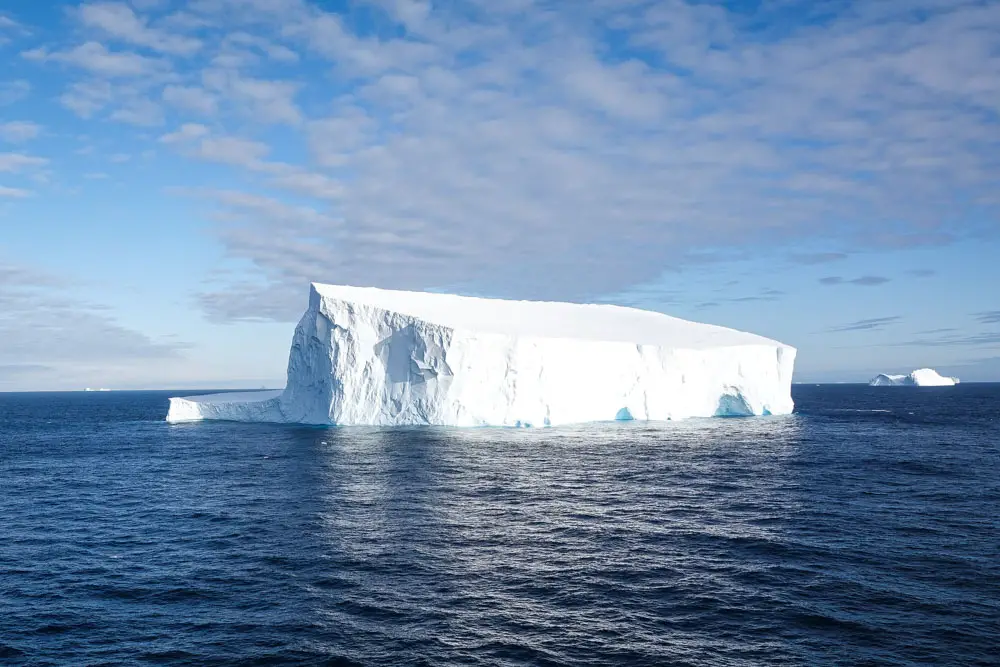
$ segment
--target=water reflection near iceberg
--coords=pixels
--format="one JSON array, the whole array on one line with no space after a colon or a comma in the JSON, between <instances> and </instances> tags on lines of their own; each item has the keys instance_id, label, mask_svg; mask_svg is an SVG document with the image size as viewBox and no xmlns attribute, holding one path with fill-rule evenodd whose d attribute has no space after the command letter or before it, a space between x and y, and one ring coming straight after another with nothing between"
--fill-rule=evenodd
<instances>
[{"instance_id":1,"label":"water reflection near iceberg","mask_svg":"<svg viewBox=\"0 0 1000 667\"><path fill-rule=\"evenodd\" d=\"M689 652L692 642L705 644L705 650L738 652L746 647L684 626L684 609L651 607L607 606L606 599L631 593L647 599L658 590L670 597L724 594L736 585L732 579L759 566L749 562L733 568L728 547L735 541L748 548L781 542L782 517L796 510L796 490L785 469L801 431L796 416L758 419L714 419L656 424L633 422L531 430L419 428L407 429L345 428L324 432L325 524L329 545L355 577L343 603L325 611L328 622L346 624L381 641L398 641L414 632L428 632L426 639L475 652L494 644L497 651L509 650L504 634L518 635L517 647L537 659L554 658L566 647L560 631L571 621L578 650L616 638L638 655L671 658L673 645ZM388 614L415 625L406 629L356 613L366 607L376 619ZM670 626L672 616L680 624L667 636L647 624ZM481 635L484 614L496 637Z\"/></svg>"}]
</instances>

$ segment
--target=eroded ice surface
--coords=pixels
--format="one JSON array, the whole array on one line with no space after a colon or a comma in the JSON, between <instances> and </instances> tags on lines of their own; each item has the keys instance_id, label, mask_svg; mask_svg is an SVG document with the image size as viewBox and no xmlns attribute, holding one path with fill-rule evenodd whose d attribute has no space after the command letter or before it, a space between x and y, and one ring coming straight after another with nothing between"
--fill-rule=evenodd
<instances>
[{"instance_id":1,"label":"eroded ice surface","mask_svg":"<svg viewBox=\"0 0 1000 667\"><path fill-rule=\"evenodd\" d=\"M942 376L932 369L924 368L915 370L908 375L897 375L879 374L869 382L869 386L953 386L959 382L958 378Z\"/></svg>"},{"instance_id":2,"label":"eroded ice surface","mask_svg":"<svg viewBox=\"0 0 1000 667\"><path fill-rule=\"evenodd\" d=\"M712 416L786 414L793 410L790 387L796 349L766 338L722 327L683 320L658 313L619 306L500 300L441 294L313 284L308 307L294 332L285 391L172 398L167 421L214 419L352 425L375 425L540 426L620 419L661 420Z\"/></svg>"}]
</instances>

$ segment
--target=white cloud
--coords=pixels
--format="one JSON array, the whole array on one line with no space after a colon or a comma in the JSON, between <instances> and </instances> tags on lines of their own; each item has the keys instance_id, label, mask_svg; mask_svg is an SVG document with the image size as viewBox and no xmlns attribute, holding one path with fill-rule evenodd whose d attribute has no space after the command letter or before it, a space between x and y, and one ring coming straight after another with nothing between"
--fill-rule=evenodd
<instances>
[{"instance_id":1,"label":"white cloud","mask_svg":"<svg viewBox=\"0 0 1000 667\"><path fill-rule=\"evenodd\" d=\"M113 88L109 82L101 80L89 80L71 84L65 92L59 98L60 103L82 118L89 118L107 106L113 99Z\"/></svg>"},{"instance_id":2,"label":"white cloud","mask_svg":"<svg viewBox=\"0 0 1000 667\"><path fill-rule=\"evenodd\" d=\"M235 70L214 68L205 71L202 76L205 87L214 91L247 116L261 123L282 123L296 125L302 121L302 113L294 102L294 98L300 86L294 82L258 79L244 76Z\"/></svg>"},{"instance_id":3,"label":"white cloud","mask_svg":"<svg viewBox=\"0 0 1000 667\"><path fill-rule=\"evenodd\" d=\"M0 353L0 385L14 380L22 387L33 378L44 376L53 385L36 388L80 388L65 386L66 378L90 374L104 376L115 373L136 363L162 360L166 363L176 363L186 345L175 341L164 343L120 324L106 307L84 301L71 295L73 284L62 278L0 261Z\"/></svg>"},{"instance_id":4,"label":"white cloud","mask_svg":"<svg viewBox=\"0 0 1000 667\"><path fill-rule=\"evenodd\" d=\"M283 63L295 63L299 61L298 53L281 44L262 37L244 32L236 32L225 36L223 48L232 45L251 48L264 54L272 61Z\"/></svg>"},{"instance_id":5,"label":"white cloud","mask_svg":"<svg viewBox=\"0 0 1000 667\"><path fill-rule=\"evenodd\" d=\"M408 29L417 31L426 24L431 12L431 3L427 0L376 0L374 4L380 5L394 18Z\"/></svg>"},{"instance_id":6,"label":"white cloud","mask_svg":"<svg viewBox=\"0 0 1000 667\"><path fill-rule=\"evenodd\" d=\"M943 243L990 226L998 219L995 174L1000 173L1000 4L913 0L851 5L824 2L822 15L802 20L815 7L784 2L760 3L758 24L785 28L763 35L723 4L680 0L610 0L542 5L525 0L449 4L408 0L370 0L381 9L372 22L304 0L191 0L183 10L138 27L178 34L193 29L203 41L201 68L172 69L169 62L113 53L93 42L53 55L45 50L28 57L69 62L81 50L101 80L71 84L62 102L89 115L103 108L126 109L128 99L161 99L181 121L210 117L213 130L191 123L160 139L190 158L230 165L265 187L317 200L310 215L297 208L295 226L286 229L283 213L261 202L237 204L232 194L216 199L228 220L220 234L233 255L257 266L274 287L261 294L284 294L285 289L313 278L405 287L462 285L493 293L571 299L619 291L654 278L702 247L776 247L804 238L848 251L888 245ZM120 91L106 82L121 75L168 84L164 90ZM961 217L971 201L982 209L977 214Z\"/></svg>"},{"instance_id":7,"label":"white cloud","mask_svg":"<svg viewBox=\"0 0 1000 667\"><path fill-rule=\"evenodd\" d=\"M45 62L50 61L59 62L97 74L110 77L140 77L162 72L169 67L165 62L128 51L109 51L102 43L89 41L67 51L50 52L43 48L38 48L22 52L22 57L28 60Z\"/></svg>"},{"instance_id":8,"label":"white cloud","mask_svg":"<svg viewBox=\"0 0 1000 667\"><path fill-rule=\"evenodd\" d=\"M338 200L344 195L344 187L340 182L322 174L309 171L297 166L283 163L259 161L243 165L253 171L272 175L268 182L270 186L313 198L320 199Z\"/></svg>"},{"instance_id":9,"label":"white cloud","mask_svg":"<svg viewBox=\"0 0 1000 667\"><path fill-rule=\"evenodd\" d=\"M343 195L343 187L341 183L325 175L308 170L296 165L264 160L270 152L269 146L261 142L233 136L211 136L207 127L188 123L175 132L160 137L161 142L178 146L183 154L205 161L230 165L244 169L251 173L265 176L269 186L297 194L319 199L337 199Z\"/></svg>"},{"instance_id":10,"label":"white cloud","mask_svg":"<svg viewBox=\"0 0 1000 667\"><path fill-rule=\"evenodd\" d=\"M535 296L592 295L650 279L693 246L749 243L765 234L777 241L808 235L839 239L850 244L898 243L919 238L933 239L934 219L951 207L954 188L983 189L999 169L996 131L983 114L995 113L1000 67L995 67L997 11L951 5L915 21L904 7L898 19L846 13L763 42L744 32L738 17L720 6L678 2L590 3L577 6L578 18L552 10L510 20L497 12L478 24L445 9L404 17L405 3L381 3L393 17L419 36L385 40L359 36L344 18L285 1L285 36L336 62L336 82L355 81L329 118L312 120L304 127L316 163L349 174L351 187L330 189L340 221L330 231L321 218L301 236L329 250L326 266L303 262L296 240L264 248L248 240L281 224L267 214L244 221L242 233L226 232L232 247L282 282L324 278L399 287L479 283L495 291ZM620 26L639 53L662 55L621 57L601 38L581 28L589 21ZM909 220L911 226L883 236L872 233L884 219ZM249 3L246 11L277 12L274 3ZM529 277L545 273L544 286Z\"/></svg>"},{"instance_id":11,"label":"white cloud","mask_svg":"<svg viewBox=\"0 0 1000 667\"><path fill-rule=\"evenodd\" d=\"M12 143L20 143L28 141L37 137L40 133L42 128L39 124L29 121L11 121L4 123L0 123L0 140L6 141Z\"/></svg>"},{"instance_id":12,"label":"white cloud","mask_svg":"<svg viewBox=\"0 0 1000 667\"><path fill-rule=\"evenodd\" d=\"M125 102L123 106L117 109L110 114L111 119L142 127L155 127L163 124L164 120L163 110L159 105L148 99L134 98Z\"/></svg>"},{"instance_id":13,"label":"white cloud","mask_svg":"<svg viewBox=\"0 0 1000 667\"><path fill-rule=\"evenodd\" d=\"M326 167L339 167L348 163L353 153L371 142L378 127L378 122L367 114L363 109L353 106L346 106L337 115L310 122L307 127L307 142L314 160L319 164Z\"/></svg>"},{"instance_id":14,"label":"white cloud","mask_svg":"<svg viewBox=\"0 0 1000 667\"><path fill-rule=\"evenodd\" d=\"M269 152L268 146L262 143L235 137L207 137L202 139L193 154L205 160L238 166L246 166L257 162Z\"/></svg>"},{"instance_id":15,"label":"white cloud","mask_svg":"<svg viewBox=\"0 0 1000 667\"><path fill-rule=\"evenodd\" d=\"M563 81L569 93L591 106L612 116L629 121L639 122L644 121L654 122L662 117L668 98L665 90L656 86L656 77L645 64L635 60L611 66L602 63L590 54L583 54L559 63L562 67L557 66L556 76Z\"/></svg>"},{"instance_id":16,"label":"white cloud","mask_svg":"<svg viewBox=\"0 0 1000 667\"><path fill-rule=\"evenodd\" d=\"M29 82L24 80L14 80L12 81L0 82L0 106L5 106L13 104L19 101L28 95L31 90L31 86Z\"/></svg>"},{"instance_id":17,"label":"white cloud","mask_svg":"<svg viewBox=\"0 0 1000 667\"><path fill-rule=\"evenodd\" d=\"M6 15L0 13L0 47L11 41L10 35L17 37L22 37L32 34L25 26Z\"/></svg>"},{"instance_id":18,"label":"white cloud","mask_svg":"<svg viewBox=\"0 0 1000 667\"><path fill-rule=\"evenodd\" d=\"M190 87L170 85L165 87L162 93L162 99L168 104L183 111L193 112L203 116L210 116L216 114L218 107L218 100L216 96L211 94L199 87Z\"/></svg>"},{"instance_id":19,"label":"white cloud","mask_svg":"<svg viewBox=\"0 0 1000 667\"><path fill-rule=\"evenodd\" d=\"M194 123L188 123L181 126L177 131L161 136L158 140L163 143L185 143L199 138L208 135L209 131L207 127L203 125Z\"/></svg>"},{"instance_id":20,"label":"white cloud","mask_svg":"<svg viewBox=\"0 0 1000 667\"><path fill-rule=\"evenodd\" d=\"M0 185L0 198L25 198L32 196L32 192L24 189L8 187Z\"/></svg>"},{"instance_id":21,"label":"white cloud","mask_svg":"<svg viewBox=\"0 0 1000 667\"><path fill-rule=\"evenodd\" d=\"M130 4L138 10L141 11L145 11L162 9L170 5L171 0L129 0Z\"/></svg>"},{"instance_id":22,"label":"white cloud","mask_svg":"<svg viewBox=\"0 0 1000 667\"><path fill-rule=\"evenodd\" d=\"M84 26L97 29L109 36L134 45L173 55L190 55L200 50L202 44L199 40L183 35L175 34L149 26L144 18L137 16L133 10L123 3L105 2L95 2L81 4L76 15Z\"/></svg>"},{"instance_id":23,"label":"white cloud","mask_svg":"<svg viewBox=\"0 0 1000 667\"><path fill-rule=\"evenodd\" d=\"M33 168L42 167L48 164L48 160L44 158L17 153L11 153L0 153L0 172L9 173L19 173Z\"/></svg>"}]
</instances>

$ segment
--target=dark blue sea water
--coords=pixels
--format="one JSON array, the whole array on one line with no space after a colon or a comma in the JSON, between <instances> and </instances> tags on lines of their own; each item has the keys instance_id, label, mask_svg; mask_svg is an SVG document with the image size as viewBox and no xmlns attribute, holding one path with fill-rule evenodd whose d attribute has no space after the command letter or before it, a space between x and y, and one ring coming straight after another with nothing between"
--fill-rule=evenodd
<instances>
[{"instance_id":1,"label":"dark blue sea water","mask_svg":"<svg viewBox=\"0 0 1000 667\"><path fill-rule=\"evenodd\" d=\"M625 423L552 430L326 429L219 423L166 425L167 393L0 394L0 663L11 665L285 665L610 665L997 665L1000 657L1000 385L961 385L953 389L796 386L797 414L786 418L724 419L662 424Z\"/></svg>"}]
</instances>

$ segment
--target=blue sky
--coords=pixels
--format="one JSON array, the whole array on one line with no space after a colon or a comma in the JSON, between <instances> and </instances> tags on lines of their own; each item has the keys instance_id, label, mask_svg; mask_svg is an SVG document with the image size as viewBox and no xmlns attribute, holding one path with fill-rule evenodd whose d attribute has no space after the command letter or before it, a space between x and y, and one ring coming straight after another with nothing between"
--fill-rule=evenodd
<instances>
[{"instance_id":1,"label":"blue sky","mask_svg":"<svg viewBox=\"0 0 1000 667\"><path fill-rule=\"evenodd\" d=\"M492 296L623 303L761 333L798 347L797 381L853 381L928 365L967 380L1000 380L1000 226L1000 2L967 0L698 2L681 0L500 0L311 2L307 0L134 0L127 2L8 2L0 11L0 374L0 389L281 386L293 323L305 306L309 281L455 291Z\"/></svg>"}]
</instances>

